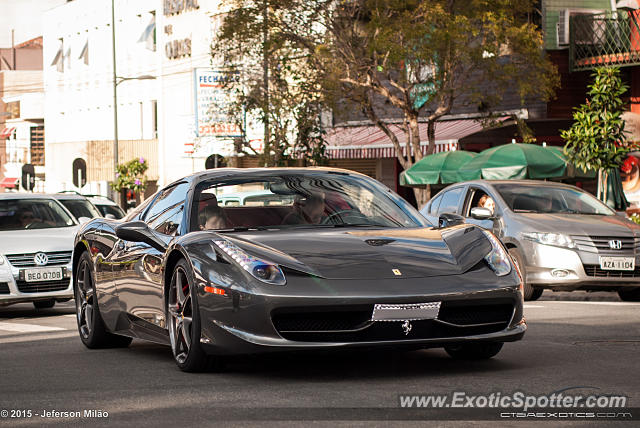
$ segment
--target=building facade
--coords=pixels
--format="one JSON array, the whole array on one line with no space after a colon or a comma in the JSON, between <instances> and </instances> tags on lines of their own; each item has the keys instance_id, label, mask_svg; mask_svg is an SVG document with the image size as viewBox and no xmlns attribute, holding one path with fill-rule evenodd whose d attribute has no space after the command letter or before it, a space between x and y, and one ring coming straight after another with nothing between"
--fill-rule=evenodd
<instances>
[{"instance_id":1,"label":"building facade","mask_svg":"<svg viewBox=\"0 0 640 428\"><path fill-rule=\"evenodd\" d=\"M152 183L151 189L205 168L207 158L215 153L228 155L233 145L232 132L212 131L202 125L202 112L211 110L206 105L215 86L215 71L212 67L210 47L219 19L219 0L195 0L173 1L151 0L116 0L114 4L115 26L118 146L118 159L121 164L139 156L147 159L150 167L146 175ZM44 37L44 79L46 91L45 107L47 151L47 191L70 189L108 194L108 183L114 177L114 112L111 6L110 1L73 0L46 13ZM86 177L77 178L73 165L75 158L86 161Z\"/></svg>"}]
</instances>

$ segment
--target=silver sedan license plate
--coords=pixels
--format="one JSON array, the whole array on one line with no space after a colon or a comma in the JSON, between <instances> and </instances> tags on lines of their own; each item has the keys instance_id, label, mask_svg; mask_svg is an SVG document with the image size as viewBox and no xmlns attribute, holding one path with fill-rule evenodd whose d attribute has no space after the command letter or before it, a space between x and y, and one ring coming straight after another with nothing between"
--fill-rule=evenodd
<instances>
[{"instance_id":1,"label":"silver sedan license plate","mask_svg":"<svg viewBox=\"0 0 640 428\"><path fill-rule=\"evenodd\" d=\"M635 268L635 257L599 257L600 264L600 268L604 270L612 270L633 271Z\"/></svg>"},{"instance_id":2,"label":"silver sedan license plate","mask_svg":"<svg viewBox=\"0 0 640 428\"><path fill-rule=\"evenodd\" d=\"M427 302L429 303L407 304L375 304L371 320L374 321L402 321L436 319L439 313L441 302Z\"/></svg>"},{"instance_id":3,"label":"silver sedan license plate","mask_svg":"<svg viewBox=\"0 0 640 428\"><path fill-rule=\"evenodd\" d=\"M26 282L38 282L42 281L63 280L63 273L62 268L40 268L38 269L24 269L24 277Z\"/></svg>"}]
</instances>

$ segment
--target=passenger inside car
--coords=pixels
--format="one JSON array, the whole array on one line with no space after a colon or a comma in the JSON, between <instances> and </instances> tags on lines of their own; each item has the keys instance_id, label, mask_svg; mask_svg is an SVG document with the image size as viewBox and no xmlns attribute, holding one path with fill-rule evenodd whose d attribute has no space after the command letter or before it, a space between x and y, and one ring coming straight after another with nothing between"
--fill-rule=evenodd
<instances>
[{"instance_id":1,"label":"passenger inside car","mask_svg":"<svg viewBox=\"0 0 640 428\"><path fill-rule=\"evenodd\" d=\"M318 194L313 194L307 196L297 195L292 206L292 212L285 217L282 223L284 225L307 224L316 224L320 223L323 214L325 210L325 206L324 195Z\"/></svg>"},{"instance_id":2,"label":"passenger inside car","mask_svg":"<svg viewBox=\"0 0 640 428\"><path fill-rule=\"evenodd\" d=\"M207 194L207 198L203 201L201 198L201 203L203 206L199 209L198 222L200 229L202 230L221 229L229 227L229 221L222 207L219 206L216 196L213 194Z\"/></svg>"},{"instance_id":3,"label":"passenger inside car","mask_svg":"<svg viewBox=\"0 0 640 428\"><path fill-rule=\"evenodd\" d=\"M478 199L478 207L489 209L492 213L494 213L495 207L495 202L489 195L485 194Z\"/></svg>"}]
</instances>

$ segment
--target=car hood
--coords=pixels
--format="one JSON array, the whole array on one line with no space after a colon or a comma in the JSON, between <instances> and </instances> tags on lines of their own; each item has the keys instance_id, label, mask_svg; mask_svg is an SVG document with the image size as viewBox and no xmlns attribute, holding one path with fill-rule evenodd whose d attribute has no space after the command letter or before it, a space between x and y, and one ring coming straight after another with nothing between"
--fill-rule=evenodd
<instances>
[{"instance_id":1,"label":"car hood","mask_svg":"<svg viewBox=\"0 0 640 428\"><path fill-rule=\"evenodd\" d=\"M620 237L625 236L640 235L640 226L633 223L619 216L567 214L548 214L518 213L517 216L519 222L526 226L522 228L522 232L552 232L570 235L607 236Z\"/></svg>"},{"instance_id":2,"label":"car hood","mask_svg":"<svg viewBox=\"0 0 640 428\"><path fill-rule=\"evenodd\" d=\"M467 224L444 229L419 228L411 229L381 229L377 230L361 229L342 229L316 230L308 229L293 231L244 232L223 235L248 252L294 270L329 279L383 279L438 276L460 274L472 268L491 250L491 245L479 228Z\"/></svg>"},{"instance_id":3,"label":"car hood","mask_svg":"<svg viewBox=\"0 0 640 428\"><path fill-rule=\"evenodd\" d=\"M0 254L13 254L32 253L40 251L46 252L59 251L71 251L73 248L74 239L78 226L72 226L61 228L35 229L26 230L6 231L0 232Z\"/></svg>"}]
</instances>

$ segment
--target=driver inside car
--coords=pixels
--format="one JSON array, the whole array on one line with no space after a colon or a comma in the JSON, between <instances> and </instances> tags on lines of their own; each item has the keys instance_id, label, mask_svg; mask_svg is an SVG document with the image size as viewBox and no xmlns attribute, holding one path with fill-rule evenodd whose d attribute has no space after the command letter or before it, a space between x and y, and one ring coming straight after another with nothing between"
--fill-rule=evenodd
<instances>
[{"instance_id":1,"label":"driver inside car","mask_svg":"<svg viewBox=\"0 0 640 428\"><path fill-rule=\"evenodd\" d=\"M297 195L293 204L293 211L286 216L281 224L287 225L304 224L317 224L321 222L325 207L324 195L320 194L312 194L307 196L303 195Z\"/></svg>"}]
</instances>

